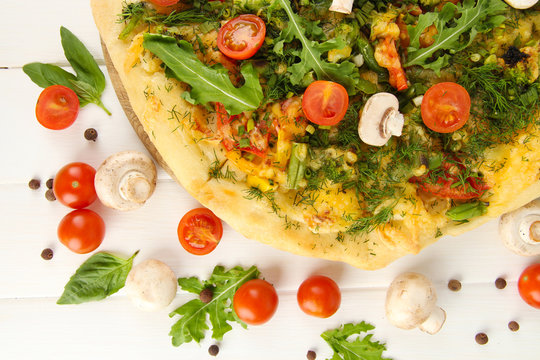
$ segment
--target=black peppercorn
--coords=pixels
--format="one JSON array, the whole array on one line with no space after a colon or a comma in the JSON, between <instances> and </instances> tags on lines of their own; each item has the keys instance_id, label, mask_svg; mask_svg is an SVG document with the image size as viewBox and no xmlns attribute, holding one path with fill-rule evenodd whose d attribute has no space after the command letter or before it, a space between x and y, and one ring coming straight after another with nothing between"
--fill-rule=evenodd
<instances>
[{"instance_id":1,"label":"black peppercorn","mask_svg":"<svg viewBox=\"0 0 540 360\"><path fill-rule=\"evenodd\" d=\"M53 257L53 250L49 248L47 248L42 251L41 256L44 260L51 260Z\"/></svg>"},{"instance_id":2,"label":"black peppercorn","mask_svg":"<svg viewBox=\"0 0 540 360\"><path fill-rule=\"evenodd\" d=\"M33 179L29 181L28 185L30 189L35 190L39 189L41 184L40 180L36 179Z\"/></svg>"},{"instance_id":3,"label":"black peppercorn","mask_svg":"<svg viewBox=\"0 0 540 360\"><path fill-rule=\"evenodd\" d=\"M308 351L306 356L308 360L315 360L316 358L316 353L314 351L310 350Z\"/></svg>"},{"instance_id":4,"label":"black peppercorn","mask_svg":"<svg viewBox=\"0 0 540 360\"><path fill-rule=\"evenodd\" d=\"M46 181L46 186L48 189L52 189L53 187L53 181L55 181L51 178Z\"/></svg>"},{"instance_id":5,"label":"black peppercorn","mask_svg":"<svg viewBox=\"0 0 540 360\"><path fill-rule=\"evenodd\" d=\"M510 321L508 324L508 328L512 331L514 332L519 330L519 324L515 321Z\"/></svg>"},{"instance_id":6,"label":"black peppercorn","mask_svg":"<svg viewBox=\"0 0 540 360\"><path fill-rule=\"evenodd\" d=\"M216 356L219 352L219 348L218 346L214 344L209 347L208 352L211 356Z\"/></svg>"},{"instance_id":7,"label":"black peppercorn","mask_svg":"<svg viewBox=\"0 0 540 360\"><path fill-rule=\"evenodd\" d=\"M484 333L479 333L475 336L475 340L478 344L482 345L485 345L488 341L488 336Z\"/></svg>"},{"instance_id":8,"label":"black peppercorn","mask_svg":"<svg viewBox=\"0 0 540 360\"><path fill-rule=\"evenodd\" d=\"M460 290L462 285L461 285L460 281L453 279L451 279L448 283L448 288L452 291L456 292Z\"/></svg>"},{"instance_id":9,"label":"black peppercorn","mask_svg":"<svg viewBox=\"0 0 540 360\"><path fill-rule=\"evenodd\" d=\"M85 139L89 141L93 141L95 142L98 136L98 135L97 131L93 128L89 128L85 130L84 135Z\"/></svg>"},{"instance_id":10,"label":"black peppercorn","mask_svg":"<svg viewBox=\"0 0 540 360\"><path fill-rule=\"evenodd\" d=\"M202 290L199 297L202 302L206 304L207 303L208 303L212 300L213 296L213 292L211 288L206 288Z\"/></svg>"},{"instance_id":11,"label":"black peppercorn","mask_svg":"<svg viewBox=\"0 0 540 360\"><path fill-rule=\"evenodd\" d=\"M505 279L501 278L497 278L495 282L495 285L497 289L503 289L505 288L507 284Z\"/></svg>"},{"instance_id":12,"label":"black peppercorn","mask_svg":"<svg viewBox=\"0 0 540 360\"><path fill-rule=\"evenodd\" d=\"M50 201L55 201L56 199L56 198L52 189L48 189L45 194L46 199Z\"/></svg>"}]
</instances>

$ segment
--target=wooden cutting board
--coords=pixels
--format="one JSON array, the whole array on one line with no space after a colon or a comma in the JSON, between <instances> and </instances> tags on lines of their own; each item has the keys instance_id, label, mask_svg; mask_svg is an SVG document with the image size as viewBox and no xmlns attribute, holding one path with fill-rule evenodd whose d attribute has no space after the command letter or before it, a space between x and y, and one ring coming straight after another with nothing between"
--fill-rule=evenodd
<instances>
[{"instance_id":1,"label":"wooden cutting board","mask_svg":"<svg viewBox=\"0 0 540 360\"><path fill-rule=\"evenodd\" d=\"M105 62L109 75L112 84L118 99L125 113L125 114L140 140L149 152L163 169L175 180L179 182L162 157L146 133L140 121L131 106L127 93L124 88L118 73L115 68L105 45L101 40L101 45L103 52Z\"/></svg>"}]
</instances>

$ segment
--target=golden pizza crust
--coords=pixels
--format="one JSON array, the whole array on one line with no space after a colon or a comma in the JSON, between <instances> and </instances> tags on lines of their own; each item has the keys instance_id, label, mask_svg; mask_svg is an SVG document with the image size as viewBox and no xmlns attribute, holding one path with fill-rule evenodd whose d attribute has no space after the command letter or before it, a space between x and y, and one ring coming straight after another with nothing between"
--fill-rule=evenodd
<instances>
[{"instance_id":1,"label":"golden pizza crust","mask_svg":"<svg viewBox=\"0 0 540 360\"><path fill-rule=\"evenodd\" d=\"M245 199L245 191L249 187L243 182L232 183L209 178L208 170L214 161L224 159L223 147L216 142L195 140L192 135L197 112L204 111L181 99L182 85L175 81L167 79L158 65L150 60L136 67L131 46L140 46L137 42L119 40L118 35L123 29L124 25L117 22L124 0L90 0L94 18L104 43L127 94L132 108L148 136L174 176L189 193L244 236L296 254L346 262L362 269L378 269L407 254L416 253L436 240L435 233L439 230L444 234L458 235L509 211L521 206L540 195L540 152L531 150L540 148L540 135L529 137L526 145L524 140L513 146L505 145L495 150L491 155L495 160L506 156L510 159L505 167L491 174L489 168L483 169L495 193L487 214L462 225L455 225L444 216L429 214L416 195L412 186L406 188L417 201L398 204L407 215L403 218L396 218L392 226L384 226L368 234L354 237L345 235L336 239L338 233L313 233L305 226L285 228L285 211L278 216L271 210L270 203L264 199L260 201ZM520 162L518 170L514 161L518 157L528 156L528 162Z\"/></svg>"}]
</instances>

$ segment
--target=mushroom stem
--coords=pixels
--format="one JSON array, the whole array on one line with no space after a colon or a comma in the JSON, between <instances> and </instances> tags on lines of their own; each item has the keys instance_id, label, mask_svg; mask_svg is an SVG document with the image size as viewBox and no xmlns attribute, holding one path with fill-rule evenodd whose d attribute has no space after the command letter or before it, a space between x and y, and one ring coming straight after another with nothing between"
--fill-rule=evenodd
<instances>
[{"instance_id":1,"label":"mushroom stem","mask_svg":"<svg viewBox=\"0 0 540 360\"><path fill-rule=\"evenodd\" d=\"M395 109L390 107L386 112L383 119L381 123L381 132L384 137L395 136L401 136L404 123L404 116Z\"/></svg>"},{"instance_id":2,"label":"mushroom stem","mask_svg":"<svg viewBox=\"0 0 540 360\"><path fill-rule=\"evenodd\" d=\"M121 196L124 200L131 201L137 203L144 203L150 196L152 192L152 186L148 180L142 172L133 170L126 173L121 179L119 183L119 191Z\"/></svg>"},{"instance_id":3,"label":"mushroom stem","mask_svg":"<svg viewBox=\"0 0 540 360\"><path fill-rule=\"evenodd\" d=\"M436 333L440 330L446 319L446 313L441 307L436 307L429 316L423 323L418 326L419 329L427 333L432 335Z\"/></svg>"},{"instance_id":4,"label":"mushroom stem","mask_svg":"<svg viewBox=\"0 0 540 360\"><path fill-rule=\"evenodd\" d=\"M523 242L533 245L537 245L540 244L540 215L530 215L524 218L523 218L519 225L519 234Z\"/></svg>"},{"instance_id":5,"label":"mushroom stem","mask_svg":"<svg viewBox=\"0 0 540 360\"><path fill-rule=\"evenodd\" d=\"M354 1L355 0L333 0L333 1L329 9L331 11L333 11L347 14L351 14Z\"/></svg>"}]
</instances>

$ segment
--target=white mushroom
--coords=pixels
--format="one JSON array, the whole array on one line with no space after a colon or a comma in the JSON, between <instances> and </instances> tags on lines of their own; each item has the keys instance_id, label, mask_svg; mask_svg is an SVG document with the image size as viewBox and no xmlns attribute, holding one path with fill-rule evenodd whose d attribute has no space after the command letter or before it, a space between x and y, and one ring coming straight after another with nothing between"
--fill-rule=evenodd
<instances>
[{"instance_id":1,"label":"white mushroom","mask_svg":"<svg viewBox=\"0 0 540 360\"><path fill-rule=\"evenodd\" d=\"M505 0L510 6L516 9L527 9L535 5L538 1L539 0Z\"/></svg>"},{"instance_id":2,"label":"white mushroom","mask_svg":"<svg viewBox=\"0 0 540 360\"><path fill-rule=\"evenodd\" d=\"M371 96L366 103L360 115L358 130L361 140L367 144L375 146L382 146L387 143L391 136L400 136L401 134L404 122L404 117L399 111L399 101L395 96L389 93L382 92Z\"/></svg>"},{"instance_id":3,"label":"white mushroom","mask_svg":"<svg viewBox=\"0 0 540 360\"><path fill-rule=\"evenodd\" d=\"M446 318L446 314L444 310L436 306L437 296L434 288L429 280L424 276L420 274L411 272L407 272L396 277L391 284L387 292L386 301L386 318L395 326L404 329L412 329L417 327L421 330L430 334L434 334L438 332L444 323Z\"/></svg>"},{"instance_id":4,"label":"white mushroom","mask_svg":"<svg viewBox=\"0 0 540 360\"><path fill-rule=\"evenodd\" d=\"M133 267L127 278L125 288L128 296L137 308L148 311L153 311L162 309L169 305L175 297L177 289L177 280L173 271L165 264L159 260L149 259Z\"/></svg>"},{"instance_id":5,"label":"white mushroom","mask_svg":"<svg viewBox=\"0 0 540 360\"><path fill-rule=\"evenodd\" d=\"M518 209L503 215L500 219L499 226L499 232L503 242L506 247L518 255L531 256L540 255L540 198Z\"/></svg>"},{"instance_id":6,"label":"white mushroom","mask_svg":"<svg viewBox=\"0 0 540 360\"><path fill-rule=\"evenodd\" d=\"M98 169L95 176L95 186L96 192L100 200L105 206L124 211L133 210L141 207L152 194L155 188L156 182L156 168L152 160L145 154L135 151L124 151L112 155L104 161Z\"/></svg>"},{"instance_id":7,"label":"white mushroom","mask_svg":"<svg viewBox=\"0 0 540 360\"><path fill-rule=\"evenodd\" d=\"M354 1L355 0L333 0L333 1L329 9L331 11L333 11L347 14L351 14Z\"/></svg>"}]
</instances>

